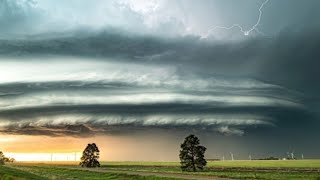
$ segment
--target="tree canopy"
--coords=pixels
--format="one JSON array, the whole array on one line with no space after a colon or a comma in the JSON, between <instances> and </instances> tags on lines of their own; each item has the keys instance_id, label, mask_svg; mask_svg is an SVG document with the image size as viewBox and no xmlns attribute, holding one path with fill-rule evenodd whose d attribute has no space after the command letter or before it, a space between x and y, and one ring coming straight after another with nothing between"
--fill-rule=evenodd
<instances>
[{"instance_id":1,"label":"tree canopy","mask_svg":"<svg viewBox=\"0 0 320 180\"><path fill-rule=\"evenodd\" d=\"M80 165L83 167L100 167L100 164L98 160L99 158L99 154L100 152L96 144L94 143L90 144L89 143L83 152L81 159Z\"/></svg>"},{"instance_id":2,"label":"tree canopy","mask_svg":"<svg viewBox=\"0 0 320 180\"><path fill-rule=\"evenodd\" d=\"M7 162L13 162L16 160L13 158L6 157L2 151L0 151L0 165L4 165L6 161Z\"/></svg>"},{"instance_id":3,"label":"tree canopy","mask_svg":"<svg viewBox=\"0 0 320 180\"><path fill-rule=\"evenodd\" d=\"M5 157L2 151L0 151L0 165L3 165L5 162Z\"/></svg>"},{"instance_id":4,"label":"tree canopy","mask_svg":"<svg viewBox=\"0 0 320 180\"><path fill-rule=\"evenodd\" d=\"M207 162L204 157L204 154L206 150L206 147L200 145L200 141L199 138L194 135L190 135L186 137L184 141L181 145L181 148L179 156L180 157L181 169L184 171L192 171L203 170L207 163Z\"/></svg>"}]
</instances>

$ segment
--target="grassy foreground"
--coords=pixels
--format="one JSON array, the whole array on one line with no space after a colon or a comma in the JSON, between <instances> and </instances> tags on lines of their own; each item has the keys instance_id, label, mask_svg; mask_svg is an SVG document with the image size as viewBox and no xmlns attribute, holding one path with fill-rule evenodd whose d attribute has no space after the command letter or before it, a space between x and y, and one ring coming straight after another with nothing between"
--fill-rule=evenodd
<instances>
[{"instance_id":1,"label":"grassy foreground","mask_svg":"<svg viewBox=\"0 0 320 180\"><path fill-rule=\"evenodd\" d=\"M207 168L203 172L191 173L187 174L194 174L212 176L222 177L226 178L245 179L268 179L273 180L280 179L278 180L295 179L300 180L302 179L307 180L309 179L320 180L320 160L305 160L285 161L277 160L279 161L262 160L244 161L238 160L240 161L214 161L208 162ZM182 173L186 174L180 170L179 166L179 162L103 162L103 168L134 171L162 172Z\"/></svg>"},{"instance_id":2,"label":"grassy foreground","mask_svg":"<svg viewBox=\"0 0 320 180\"><path fill-rule=\"evenodd\" d=\"M0 179L3 180L45 180L48 178L41 177L31 173L21 170L15 169L8 167L4 166L0 166Z\"/></svg>"},{"instance_id":3,"label":"grassy foreground","mask_svg":"<svg viewBox=\"0 0 320 180\"><path fill-rule=\"evenodd\" d=\"M251 160L253 161L245 160L240 160L232 161L228 160L230 161L209 161L207 165L207 167L238 167L242 168L246 167L255 168L320 168L320 160L293 160L295 161L287 160ZM126 162L102 162L101 165L122 166L167 166L169 167L180 166L180 162L133 162L130 161Z\"/></svg>"},{"instance_id":4,"label":"grassy foreground","mask_svg":"<svg viewBox=\"0 0 320 180\"><path fill-rule=\"evenodd\" d=\"M59 164L45 163L41 164L37 163L16 163L6 166L0 166L0 180L5 179L15 180L34 179L77 179L83 180L114 179L122 179L127 180L131 179L136 180L169 180L175 178L170 178L151 176L130 175L122 173L122 171L139 172L146 172L169 173L189 175L199 175L211 177L219 177L239 179L254 179L277 180L295 179L312 180L320 180L320 160L297 160L295 161L231 161L209 162L207 167L204 171L193 173L181 172L178 162L102 162L101 172L91 172L84 169L73 169L76 168L80 168L74 163ZM113 173L105 172L109 170L113 170Z\"/></svg>"},{"instance_id":5,"label":"grassy foreground","mask_svg":"<svg viewBox=\"0 0 320 180\"><path fill-rule=\"evenodd\" d=\"M123 174L115 173L98 172L94 172L83 170L71 169L76 166L66 165L56 165L50 164L52 165L44 164L15 164L8 167L6 166L0 166L0 180L47 180L51 179L58 180L56 179L63 180L119 180L117 179L126 180L177 180L174 178L168 178L152 176L144 176Z\"/></svg>"}]
</instances>

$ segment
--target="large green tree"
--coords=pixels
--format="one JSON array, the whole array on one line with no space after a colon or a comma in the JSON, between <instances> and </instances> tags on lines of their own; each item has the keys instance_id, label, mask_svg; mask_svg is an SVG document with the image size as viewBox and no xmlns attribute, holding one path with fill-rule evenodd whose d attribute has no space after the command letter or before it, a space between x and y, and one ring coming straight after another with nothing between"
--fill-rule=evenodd
<instances>
[{"instance_id":1,"label":"large green tree","mask_svg":"<svg viewBox=\"0 0 320 180\"><path fill-rule=\"evenodd\" d=\"M206 149L205 147L200 145L200 141L199 138L194 135L190 135L186 137L184 141L181 145L181 148L179 156L180 157L181 169L184 171L192 171L203 170L207 163L207 162L204 157L204 152L205 154Z\"/></svg>"},{"instance_id":2,"label":"large green tree","mask_svg":"<svg viewBox=\"0 0 320 180\"><path fill-rule=\"evenodd\" d=\"M83 167L100 167L100 164L98 160L99 158L99 154L100 152L96 144L94 143L90 144L89 143L83 152L81 159L80 165Z\"/></svg>"}]
</instances>

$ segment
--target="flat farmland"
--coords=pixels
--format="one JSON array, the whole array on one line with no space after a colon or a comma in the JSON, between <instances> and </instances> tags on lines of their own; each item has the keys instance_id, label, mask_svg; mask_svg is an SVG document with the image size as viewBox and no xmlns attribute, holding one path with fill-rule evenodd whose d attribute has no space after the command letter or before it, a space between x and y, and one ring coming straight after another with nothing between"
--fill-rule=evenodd
<instances>
[{"instance_id":1,"label":"flat farmland","mask_svg":"<svg viewBox=\"0 0 320 180\"><path fill-rule=\"evenodd\" d=\"M55 162L38 163L34 162L26 163L17 162L3 166L0 166L0 179L20 180L35 179L81 179L85 180L94 179L140 179L163 180L186 179L218 179L273 179L307 179L320 179L320 160L270 161L255 160L249 161L242 161L209 161L206 170L199 172L182 172L179 166L179 162L101 162L102 166L99 168L81 168L74 162L59 163Z\"/></svg>"}]
</instances>

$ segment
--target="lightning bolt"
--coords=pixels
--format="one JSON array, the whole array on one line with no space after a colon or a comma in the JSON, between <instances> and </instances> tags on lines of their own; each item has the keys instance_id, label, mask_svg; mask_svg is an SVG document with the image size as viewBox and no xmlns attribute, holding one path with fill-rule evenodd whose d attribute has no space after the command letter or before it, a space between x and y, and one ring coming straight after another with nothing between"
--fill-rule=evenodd
<instances>
[{"instance_id":1,"label":"lightning bolt","mask_svg":"<svg viewBox=\"0 0 320 180\"><path fill-rule=\"evenodd\" d=\"M259 15L256 23L248 30L244 30L242 26L239 24L234 24L229 27L220 26L216 26L212 28L212 29L208 31L208 35L213 31L215 31L217 29L221 29L230 30L234 28L239 28L239 30L244 34L242 35L248 36L253 31L255 31L260 34L264 35L264 33L263 33L257 28L260 24L261 19L263 12L262 10L264 7L269 1L270 0L265 0L261 5L259 9Z\"/></svg>"}]
</instances>

